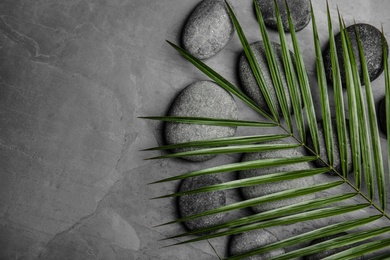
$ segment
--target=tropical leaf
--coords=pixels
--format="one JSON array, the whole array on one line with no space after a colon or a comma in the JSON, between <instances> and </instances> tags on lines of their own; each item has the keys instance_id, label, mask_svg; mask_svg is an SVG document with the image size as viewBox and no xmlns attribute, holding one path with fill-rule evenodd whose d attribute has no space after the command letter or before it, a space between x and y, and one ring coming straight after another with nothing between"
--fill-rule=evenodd
<instances>
[{"instance_id":1,"label":"tropical leaf","mask_svg":"<svg viewBox=\"0 0 390 260\"><path fill-rule=\"evenodd\" d=\"M201 155L235 154L259 152L306 149L308 154L229 163L188 172L153 182L153 184L176 181L198 176L284 166L284 170L296 163L320 161L323 166L313 166L309 169L278 171L265 175L230 181L160 196L154 199L173 198L202 193L228 190L280 182L286 182L323 174L333 170L336 174L335 180L306 187L288 189L253 198L231 203L220 207L170 221L157 226L172 225L224 212L230 212L266 203L284 200L316 193L317 197L263 212L230 220L220 224L167 237L165 240L178 239L173 245L178 245L206 240L220 259L220 255L209 240L265 228L299 224L329 217L331 223L326 226L290 237L227 259L240 259L285 247L286 253L271 259L292 259L348 245L353 247L324 259L348 259L374 252L373 259L385 259L388 254L383 255L382 249L390 246L390 216L386 211L386 181L374 99L368 72L367 63L358 31L356 33L360 59L356 59L350 38L340 12L338 17L343 53L342 58L337 55L329 5L327 3L328 32L331 56L333 97L329 94L322 54L321 44L314 11L311 4L311 13L317 74L317 86L310 85L297 36L288 6L286 6L291 34L291 41L294 52L290 53L278 6L274 0L284 71L287 82L288 91L284 88L273 48L260 9L254 0L256 15L265 49L266 58L277 97L277 104L272 99L262 72L239 21L229 3L225 2L256 81L268 108L263 108L227 79L180 47L168 41L185 58L217 84L234 95L259 114L262 119L253 121L192 117L174 117L162 116L142 117L147 119L188 124L203 124L220 126L270 128L279 134L240 136L186 142L145 149L157 151L184 149L150 158L162 159ZM390 111L390 75L387 57L387 47L383 36L383 56L386 92L386 110ZM306 247L300 246L315 239L325 238L344 231L352 231L348 234ZM324 128L324 147L320 147L320 135L318 130L316 112L320 115ZM353 181L348 178L348 161L353 163ZM317 112L313 96L316 91L319 95L320 106ZM359 76L358 63L360 61L363 74L364 89ZM291 100L294 118L290 114L287 102L287 95ZM390 113L387 113L387 134L390 138ZM346 90L342 86L341 75L344 71L346 78ZM341 173L335 169L334 161L341 161ZM307 146L306 138L310 134L314 147ZM348 136L353 155L348 159ZM334 149L339 149L340 158L334 158ZM344 67L339 66L339 58L344 60ZM285 143L267 143L283 139ZM334 100L334 110L330 105L330 99ZM379 219L383 225L373 225ZM332 115L337 123L333 126ZM323 196L322 191L332 195ZM326 154L320 154L320 150L325 150ZM390 152L387 158L390 165ZM333 139L333 132L338 137Z\"/></svg>"}]
</instances>

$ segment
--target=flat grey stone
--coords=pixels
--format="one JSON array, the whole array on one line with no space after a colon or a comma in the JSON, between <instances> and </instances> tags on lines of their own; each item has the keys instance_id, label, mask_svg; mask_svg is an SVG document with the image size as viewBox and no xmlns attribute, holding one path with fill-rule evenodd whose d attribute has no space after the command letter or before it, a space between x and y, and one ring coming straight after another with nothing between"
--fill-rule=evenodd
<instances>
[{"instance_id":1,"label":"flat grey stone","mask_svg":"<svg viewBox=\"0 0 390 260\"><path fill-rule=\"evenodd\" d=\"M289 7L291 16L294 24L295 31L301 30L307 26L311 19L310 6L310 0L286 0ZM263 18L266 25L274 29L277 29L277 22L274 5L274 0L257 0L258 5L262 13ZM290 30L288 20L287 9L285 4L285 0L277 0L278 7L280 12L284 31L289 32Z\"/></svg>"},{"instance_id":2,"label":"flat grey stone","mask_svg":"<svg viewBox=\"0 0 390 260\"><path fill-rule=\"evenodd\" d=\"M370 80L371 81L375 80L384 71L383 64L382 35L380 31L372 25L363 23L357 23L356 27L360 37L367 64ZM364 84L362 71L356 34L354 24L346 28L350 39L360 76L361 83ZM341 71L341 76L342 82L345 86L346 82L344 68L344 61L342 51L341 33L339 33L335 36L335 40L338 58ZM329 83L333 83L330 49L329 44L325 49L323 53L326 76ZM388 45L386 40L386 47L388 50Z\"/></svg>"},{"instance_id":3,"label":"flat grey stone","mask_svg":"<svg viewBox=\"0 0 390 260\"><path fill-rule=\"evenodd\" d=\"M179 210L181 217L185 217L189 216L226 205L226 194L224 190L218 191L208 192L186 195L179 197L178 200ZM211 185L222 183L222 182L219 178L212 175L206 175L204 176L199 176L191 178L185 179L182 183L180 187L180 192L187 191ZM212 215L206 216L184 222L185 226L190 230L195 230L199 229L213 226L221 223L226 215L226 213L219 213Z\"/></svg>"},{"instance_id":4,"label":"flat grey stone","mask_svg":"<svg viewBox=\"0 0 390 260\"><path fill-rule=\"evenodd\" d=\"M315 184L313 177L306 177L293 180L269 183L265 184L251 186L240 188L245 199L250 199L255 198L289 189L309 187ZM311 169L310 164L305 162L306 163L300 163L275 167L263 168L240 171L239 174L239 179L241 179L281 172L298 171L298 170ZM248 153L243 156L242 161L248 161L275 158L282 158L303 156L303 153L296 149L289 149L285 150L279 150L263 152ZM261 204L252 207L253 211L258 213L278 208L315 198L313 194L310 194L293 198L277 201ZM282 141L268 142L274 144L282 144Z\"/></svg>"},{"instance_id":5,"label":"flat grey stone","mask_svg":"<svg viewBox=\"0 0 390 260\"><path fill-rule=\"evenodd\" d=\"M239 58L238 69L238 73L241 86L246 94L250 97L261 107L266 111L270 111L264 98L259 88L256 80L251 69L248 61L244 52L243 52ZM277 94L271 76L270 69L269 71L266 55L264 49L264 44L262 41L258 41L251 44L250 45L257 60L264 77L274 104L278 104ZM282 51L281 46L277 43L271 42L271 43L276 55L279 69L283 86L286 93L290 93L288 89L287 80L286 80L282 57ZM288 108L291 115L293 112L290 95L288 94L286 97ZM281 117L282 115L282 111L278 105L278 112ZM292 57L293 64L295 64L294 56L290 56ZM293 55L291 51L289 52Z\"/></svg>"},{"instance_id":6,"label":"flat grey stone","mask_svg":"<svg viewBox=\"0 0 390 260\"><path fill-rule=\"evenodd\" d=\"M386 105L385 98L382 98L379 103L378 112L378 119L380 127L385 136L387 137L387 133L386 118Z\"/></svg>"},{"instance_id":7,"label":"flat grey stone","mask_svg":"<svg viewBox=\"0 0 390 260\"><path fill-rule=\"evenodd\" d=\"M234 32L234 27L227 9L223 0L204 0L197 5L190 15L184 27L182 37L182 43L184 48L198 59L205 59L213 56L223 49L231 39Z\"/></svg>"},{"instance_id":8,"label":"flat grey stone","mask_svg":"<svg viewBox=\"0 0 390 260\"><path fill-rule=\"evenodd\" d=\"M189 85L177 96L172 105L169 112L169 116L187 116L230 119L237 119L238 115L238 109L232 95L220 87L216 83L209 81L198 81ZM185 142L234 136L237 127L218 126L189 124L168 122L165 126L165 139L168 144L175 144ZM216 157L213 155L206 155L204 156L188 156L184 158L193 161L204 161ZM184 151L189 149L176 149L175 152Z\"/></svg>"},{"instance_id":9,"label":"flat grey stone","mask_svg":"<svg viewBox=\"0 0 390 260\"><path fill-rule=\"evenodd\" d=\"M230 241L229 248L229 252L231 256L242 254L255 249L261 248L261 247L278 241L278 239L272 234L264 229L255 230L243 233L237 235L233 235ZM285 253L283 248L279 249L262 254L249 257L243 258L243 260L265 260Z\"/></svg>"},{"instance_id":10,"label":"flat grey stone","mask_svg":"<svg viewBox=\"0 0 390 260\"><path fill-rule=\"evenodd\" d=\"M353 244L351 245L345 246L338 248L328 250L310 255L305 257L304 259L307 260L319 260L324 258L335 254L348 249L352 248L354 246ZM322 238L313 240L310 245L318 244L319 243L339 237L343 236L348 234L349 233L343 232L337 234ZM353 259L358 260L363 259L363 257L362 257L358 257Z\"/></svg>"},{"instance_id":11,"label":"flat grey stone","mask_svg":"<svg viewBox=\"0 0 390 260\"><path fill-rule=\"evenodd\" d=\"M315 164L319 167L325 167L329 162L326 149L323 122L318 122L318 128L320 152L321 157L325 162L316 159ZM338 138L336 127L336 119L334 118L332 119L333 139L333 154L334 162L333 167L337 172L342 173L341 165L341 161L339 149ZM347 148L348 146L347 153L348 161L347 168L347 172L351 174L353 166L352 161L352 156L350 140L348 132L349 132L349 124L347 120ZM313 141L309 132L307 135L307 145L313 149ZM331 175L337 175L333 170L328 172Z\"/></svg>"}]
</instances>

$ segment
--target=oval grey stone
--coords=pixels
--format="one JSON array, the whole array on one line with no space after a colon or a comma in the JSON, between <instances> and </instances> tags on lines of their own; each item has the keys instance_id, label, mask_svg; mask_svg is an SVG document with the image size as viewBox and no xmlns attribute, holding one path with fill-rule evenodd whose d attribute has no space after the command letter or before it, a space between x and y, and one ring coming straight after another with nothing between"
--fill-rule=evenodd
<instances>
[{"instance_id":1,"label":"oval grey stone","mask_svg":"<svg viewBox=\"0 0 390 260\"><path fill-rule=\"evenodd\" d=\"M322 160L316 160L315 163L318 167L325 167L329 164L329 160L327 154L325 140L323 122L318 122L318 134L320 151L319 152ZM333 160L334 162L333 167L338 173L342 174L341 160L340 155L339 148L339 144L336 126L336 120L334 117L332 120L332 130L333 142ZM353 165L352 160L352 155L350 139L349 134L349 126L348 121L346 121L347 129L347 155L348 159L347 166L347 172L348 174L352 172ZM313 140L309 132L307 135L307 146L314 150ZM331 175L337 175L333 170L328 172Z\"/></svg>"},{"instance_id":2,"label":"oval grey stone","mask_svg":"<svg viewBox=\"0 0 390 260\"><path fill-rule=\"evenodd\" d=\"M240 82L243 89L246 94L250 97L261 107L265 110L269 112L268 106L265 99L260 90L249 63L244 51L239 58L238 69L238 73ZM264 43L261 41L260 41L250 44L252 50L259 64L260 68L262 72L272 99L274 104L278 105L278 100L274 84L273 83L266 56L264 48ZM288 87L284 69L282 55L282 51L281 46L277 43L271 42L273 48L277 59L278 67L281 77L282 83L285 93L290 93ZM291 115L293 112L290 94L287 94L286 98L288 109ZM293 64L295 65L295 60L292 52L290 51L291 56ZM277 106L279 115L282 116L282 112L280 106Z\"/></svg>"},{"instance_id":3,"label":"oval grey stone","mask_svg":"<svg viewBox=\"0 0 390 260\"><path fill-rule=\"evenodd\" d=\"M215 83L211 81L197 81L188 86L177 96L172 105L169 112L169 116L183 116L202 117L215 118L232 119L236 120L238 116L238 109L232 95L223 89ZM165 124L165 129L164 133L167 144L174 144L186 142L234 136L237 127L190 124L169 122ZM192 161L204 161L216 157L213 155L206 155L202 156L186 156L185 159ZM190 149L176 149L175 152L187 151Z\"/></svg>"},{"instance_id":4,"label":"oval grey stone","mask_svg":"<svg viewBox=\"0 0 390 260\"><path fill-rule=\"evenodd\" d=\"M375 80L384 70L383 64L382 35L380 31L372 25L363 23L355 24L361 41L367 64L370 80L371 81ZM346 28L350 39L360 76L361 83L364 84L357 40L354 24ZM344 68L344 61L342 49L341 35L339 32L335 37L335 39L337 54L341 71L341 80L344 86L346 83ZM326 76L329 83L333 84L331 60L329 43L323 53L325 70ZM388 50L388 45L386 40L386 47Z\"/></svg>"},{"instance_id":5,"label":"oval grey stone","mask_svg":"<svg viewBox=\"0 0 390 260\"><path fill-rule=\"evenodd\" d=\"M313 177L306 177L292 180L268 183L259 185L255 185L241 188L242 193L245 199L251 199L282 191L291 189L309 187L316 183L315 182ZM240 171L239 174L239 178L241 179L264 175L281 172L286 172L310 169L310 164L306 162L287 165L272 167L255 169ZM303 153L297 149L289 149L285 150L278 150L263 152L247 153L243 156L242 160L243 162L263 159L297 157L302 157ZM293 198L282 200L261 204L252 207L253 211L258 213L278 208L315 198L313 194L310 194ZM267 144L282 144L285 142L279 141L272 141Z\"/></svg>"},{"instance_id":6,"label":"oval grey stone","mask_svg":"<svg viewBox=\"0 0 390 260\"><path fill-rule=\"evenodd\" d=\"M294 25L295 31L301 30L307 26L311 19L310 4L310 0L287 0L287 2ZM278 29L277 26L277 22L274 5L274 0L257 0L258 5L262 13L263 18L266 25L274 29ZM287 9L285 4L285 0L277 0L277 2L283 26L285 32L290 32L288 20Z\"/></svg>"},{"instance_id":7,"label":"oval grey stone","mask_svg":"<svg viewBox=\"0 0 390 260\"><path fill-rule=\"evenodd\" d=\"M179 210L181 217L186 217L209 210L218 208L222 206L226 205L226 195L224 190L219 190L221 191L206 192L187 195L180 196L178 199ZM180 187L180 192L187 191L211 185L223 183L218 177L211 175L205 175L190 178L183 180L183 181ZM219 213L212 215L206 216L184 222L185 226L190 230L195 230L210 227L222 223L227 213Z\"/></svg>"},{"instance_id":8,"label":"oval grey stone","mask_svg":"<svg viewBox=\"0 0 390 260\"><path fill-rule=\"evenodd\" d=\"M349 245L337 248L326 250L325 251L316 253L305 257L304 259L307 260L319 260L335 254L351 248L355 245L351 244L353 245ZM322 238L316 239L312 241L310 245L314 245L323 242L336 238L346 235L348 235L349 234L345 232L341 232L336 234ZM363 259L363 257L362 257L358 257L353 259L358 260Z\"/></svg>"},{"instance_id":9,"label":"oval grey stone","mask_svg":"<svg viewBox=\"0 0 390 260\"><path fill-rule=\"evenodd\" d=\"M278 241L278 240L273 234L263 229L255 230L247 232L232 236L230 241L229 248L229 252L231 256L242 254L247 252ZM249 257L243 258L243 260L265 260L285 253L284 249L281 248L262 254Z\"/></svg>"},{"instance_id":10,"label":"oval grey stone","mask_svg":"<svg viewBox=\"0 0 390 260\"><path fill-rule=\"evenodd\" d=\"M185 24L182 35L182 40L183 48L185 49L198 59L205 59L213 56L223 49L231 39L234 32L234 27L226 6L223 0L204 0L198 4L192 12Z\"/></svg>"}]
</instances>

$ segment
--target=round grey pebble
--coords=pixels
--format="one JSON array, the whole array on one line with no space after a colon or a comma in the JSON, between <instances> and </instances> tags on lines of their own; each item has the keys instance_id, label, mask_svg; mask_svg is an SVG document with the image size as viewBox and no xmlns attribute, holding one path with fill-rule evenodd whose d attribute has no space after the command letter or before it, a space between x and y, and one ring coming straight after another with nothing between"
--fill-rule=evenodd
<instances>
[{"instance_id":1,"label":"round grey pebble","mask_svg":"<svg viewBox=\"0 0 390 260\"><path fill-rule=\"evenodd\" d=\"M338 139L337 130L335 129L336 125L336 119L334 118L332 119L332 123L333 149L333 157L334 162L333 166L334 170L341 174L342 174L341 161L339 149L339 143ZM326 167L329 162L327 155L324 132L323 122L318 122L318 134L320 151L319 152L322 159L325 163L320 160L316 160L315 163L318 167ZM347 172L348 174L352 172L353 165L352 160L351 144L350 142L348 121L346 121L347 129L347 155L348 159L347 168ZM307 135L307 146L314 150L313 140L309 132ZM333 170L328 172L331 175L338 175Z\"/></svg>"},{"instance_id":2,"label":"round grey pebble","mask_svg":"<svg viewBox=\"0 0 390 260\"><path fill-rule=\"evenodd\" d=\"M226 194L224 190L219 190L221 191L206 192L187 195L181 196L178 198L178 202L179 210L181 217L185 217L189 216L209 210L218 208L222 206L226 205ZM223 183L218 177L211 175L206 175L204 176L199 176L186 179L183 181L180 187L180 192L187 191L211 185ZM206 216L184 222L185 226L190 230L196 230L213 226L222 223L227 213L219 213L212 215Z\"/></svg>"},{"instance_id":3,"label":"round grey pebble","mask_svg":"<svg viewBox=\"0 0 390 260\"><path fill-rule=\"evenodd\" d=\"M231 256L242 254L261 247L279 241L274 235L267 231L263 229L260 230L255 230L247 232L232 236L230 241L229 248L229 252ZM282 247L281 249L277 249L269 252L249 257L243 258L243 260L264 260L286 253Z\"/></svg>"},{"instance_id":4,"label":"round grey pebble","mask_svg":"<svg viewBox=\"0 0 390 260\"><path fill-rule=\"evenodd\" d=\"M295 31L301 30L307 26L311 19L310 4L310 0L287 0L287 2L295 29ZM257 0L258 5L262 13L263 18L266 25L274 29L278 29L277 26L277 21L274 6L274 0ZM285 4L285 0L277 0L278 7L280 12L283 26L285 32L290 32L288 20L287 9Z\"/></svg>"},{"instance_id":5,"label":"round grey pebble","mask_svg":"<svg viewBox=\"0 0 390 260\"><path fill-rule=\"evenodd\" d=\"M291 189L309 187L315 184L315 181L313 177L306 177L297 179L285 181L275 182L264 184L245 187L241 188L242 193L245 199L251 199L278 192ZM287 165L239 171L239 179L241 179L264 175L281 172L286 172L310 169L310 164L306 162ZM277 150L264 152L248 153L244 155L242 161L250 161L263 159L295 157L302 157L303 153L297 149L289 149L285 150ZM302 196L261 204L252 207L253 211L257 213L279 208L312 199L316 196L312 194ZM275 141L273 142L269 142L269 144L282 144L282 141Z\"/></svg>"},{"instance_id":6,"label":"round grey pebble","mask_svg":"<svg viewBox=\"0 0 390 260\"><path fill-rule=\"evenodd\" d=\"M383 64L382 35L380 31L372 25L363 23L355 24L361 41L367 64L370 80L371 81L375 80L384 70ZM364 81L362 71L356 34L354 25L352 25L346 28L350 39L360 76L361 83L364 84ZM335 37L335 39L337 54L341 71L341 81L345 87L346 82L344 68L344 62L342 48L341 35L339 32ZM325 70L326 76L329 83L333 84L331 60L329 43L323 53ZM388 50L388 45L386 40L386 47Z\"/></svg>"},{"instance_id":7,"label":"round grey pebble","mask_svg":"<svg viewBox=\"0 0 390 260\"><path fill-rule=\"evenodd\" d=\"M335 254L348 249L352 248L355 245L350 245L342 247L333 249L332 249L317 253L307 256L303 259L308 260L319 260L324 258ZM310 245L319 244L317 243L325 242L325 241L340 237L349 234L345 232L342 232L340 233L322 238L313 240ZM363 257L362 257L358 257L353 259L358 260L363 259Z\"/></svg>"},{"instance_id":8,"label":"round grey pebble","mask_svg":"<svg viewBox=\"0 0 390 260\"><path fill-rule=\"evenodd\" d=\"M186 116L231 119L236 120L238 116L238 109L232 95L213 82L209 81L197 81L188 86L177 96L173 102L169 112L169 116ZM169 122L165 124L165 140L167 144L175 144L185 142L211 139L216 138L229 137L234 135L237 127L190 124ZM192 161L206 161L216 156L214 155L198 155L196 156L186 156L185 159ZM191 149L176 149L175 152L187 151Z\"/></svg>"},{"instance_id":9,"label":"round grey pebble","mask_svg":"<svg viewBox=\"0 0 390 260\"><path fill-rule=\"evenodd\" d=\"M386 105L385 98L384 98L379 102L378 113L378 119L380 127L385 136L387 137L387 133L386 118Z\"/></svg>"},{"instance_id":10,"label":"round grey pebble","mask_svg":"<svg viewBox=\"0 0 390 260\"><path fill-rule=\"evenodd\" d=\"M269 112L268 106L264 97L261 92L259 88L256 80L251 69L247 58L244 51L239 58L238 69L238 73L240 82L243 89L245 93L255 101L260 107ZM278 104L277 96L268 65L266 56L264 48L264 43L261 41L259 41L254 43L250 44L252 50L259 64L260 68L262 72L272 100L274 104ZM284 69L283 64L282 55L282 51L281 47L278 43L270 42L275 52L283 86L286 93L290 93L288 87ZM288 94L286 97L287 104L290 114L294 113L293 112L290 95ZM282 112L280 106L277 106L279 115L282 116ZM293 55L291 51L290 51L293 64L295 64L295 60Z\"/></svg>"},{"instance_id":11,"label":"round grey pebble","mask_svg":"<svg viewBox=\"0 0 390 260\"><path fill-rule=\"evenodd\" d=\"M182 43L184 48L194 56L199 59L205 59L213 56L223 49L228 43L232 37L234 32L234 27L226 6L223 0L202 0L195 8L190 15L185 24L182 35Z\"/></svg>"}]
</instances>

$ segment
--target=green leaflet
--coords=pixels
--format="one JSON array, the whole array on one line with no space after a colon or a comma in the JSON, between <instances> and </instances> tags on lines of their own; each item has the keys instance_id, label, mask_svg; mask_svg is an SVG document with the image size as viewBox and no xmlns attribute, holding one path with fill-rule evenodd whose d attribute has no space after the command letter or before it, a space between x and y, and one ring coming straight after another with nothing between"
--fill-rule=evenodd
<instances>
[{"instance_id":1,"label":"green leaflet","mask_svg":"<svg viewBox=\"0 0 390 260\"><path fill-rule=\"evenodd\" d=\"M310 83L306 71L304 62L301 53L297 37L295 31L289 8L286 2L286 7L288 15L289 24L294 51L295 58L296 62L297 73L301 92L309 127L311 137L312 137L314 149L313 153L319 154L319 144L318 129L314 105L310 88Z\"/></svg>"},{"instance_id":2,"label":"green leaflet","mask_svg":"<svg viewBox=\"0 0 390 260\"><path fill-rule=\"evenodd\" d=\"M224 147L208 148L202 149L183 152L179 152L151 158L149 159L154 159L173 158L198 155L215 155L220 154L239 153L262 152L275 150L279 150L297 148L301 146L298 144L255 144L251 145L246 145L232 146Z\"/></svg>"},{"instance_id":3,"label":"green leaflet","mask_svg":"<svg viewBox=\"0 0 390 260\"><path fill-rule=\"evenodd\" d=\"M321 45L319 39L318 32L316 24L315 17L312 5L311 6L311 10L313 30L313 35L315 48L316 60L317 75L318 83L320 90L321 109L323 122L325 142L326 144L327 157L331 166L333 165L333 141L331 115L328 92L327 89L327 85L323 60L322 55Z\"/></svg>"},{"instance_id":4,"label":"green leaflet","mask_svg":"<svg viewBox=\"0 0 390 260\"><path fill-rule=\"evenodd\" d=\"M235 127L239 126L256 127L273 127L278 125L275 123L266 122L248 121L241 120L223 119L211 118L199 117L190 117L168 116L160 116L162 117L154 116L148 117L139 117L143 119L156 120L168 122L184 123L189 124L209 125L220 126L226 126Z\"/></svg>"},{"instance_id":5,"label":"green leaflet","mask_svg":"<svg viewBox=\"0 0 390 260\"><path fill-rule=\"evenodd\" d=\"M155 183L164 182L178 180L208 174L236 171L243 170L256 169L260 168L277 166L286 165L304 162L309 162L314 160L317 158L314 156L301 156L303 157L280 158L266 159L234 163L213 167L206 169L195 171L161 180Z\"/></svg>"},{"instance_id":6,"label":"green leaflet","mask_svg":"<svg viewBox=\"0 0 390 260\"><path fill-rule=\"evenodd\" d=\"M346 177L347 175L347 165L348 161L347 148L347 130L345 121L345 117L343 96L342 85L340 73L339 63L338 59L333 31L332 23L330 17L330 13L329 6L327 3L328 30L329 34L330 47L331 57L332 70L332 74L334 93L335 110L338 141L339 147L341 167L343 176Z\"/></svg>"},{"instance_id":7,"label":"green leaflet","mask_svg":"<svg viewBox=\"0 0 390 260\"><path fill-rule=\"evenodd\" d=\"M236 96L246 103L247 105L260 114L269 119L272 120L272 117L265 111L260 107L251 99L240 90L231 83L216 72L204 63L193 56L182 48L176 45L171 42L167 41L168 43L180 53L200 70L208 76L223 88Z\"/></svg>"},{"instance_id":8,"label":"green leaflet","mask_svg":"<svg viewBox=\"0 0 390 260\"><path fill-rule=\"evenodd\" d=\"M353 170L355 174L355 181L358 188L361 184L361 159L360 140L358 118L358 103L355 89L354 84L355 71L352 67L351 60L354 58L350 56L348 49L348 39L347 41L348 34L345 29L345 27L341 17L339 13L339 23L342 45L345 70L348 102L349 122L349 127L350 137L352 156Z\"/></svg>"},{"instance_id":9,"label":"green leaflet","mask_svg":"<svg viewBox=\"0 0 390 260\"><path fill-rule=\"evenodd\" d=\"M384 171L381 150L380 140L376 113L375 112L375 105L371 85L368 72L366 59L363 50L361 43L359 34L356 29L356 35L357 35L359 51L366 90L367 102L369 111L370 121L370 128L371 138L373 145L373 153L375 168L377 185L382 209L385 210L385 194ZM373 180L370 175L368 181Z\"/></svg>"},{"instance_id":10,"label":"green leaflet","mask_svg":"<svg viewBox=\"0 0 390 260\"><path fill-rule=\"evenodd\" d=\"M266 142L283 139L291 136L290 135L282 134L277 134L273 135L261 135L249 136L233 137L219 138L206 140L202 140L183 143L177 144L166 145L157 147L149 148L141 151L158 150L168 150L182 148L208 147L206 148L213 147L219 147L229 145L241 145L255 143Z\"/></svg>"}]
</instances>

